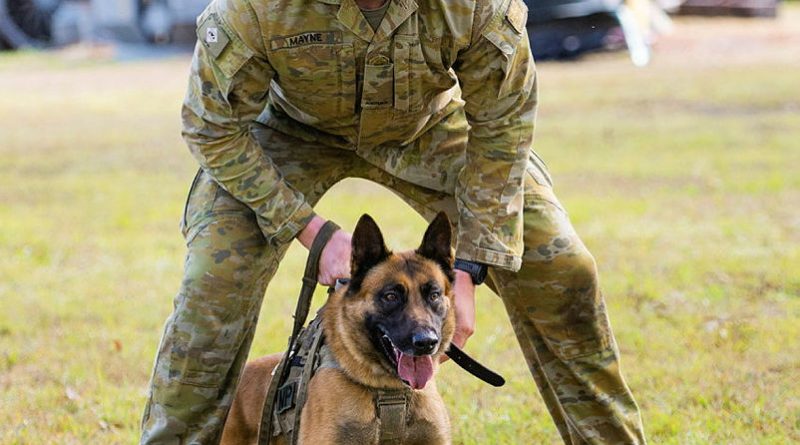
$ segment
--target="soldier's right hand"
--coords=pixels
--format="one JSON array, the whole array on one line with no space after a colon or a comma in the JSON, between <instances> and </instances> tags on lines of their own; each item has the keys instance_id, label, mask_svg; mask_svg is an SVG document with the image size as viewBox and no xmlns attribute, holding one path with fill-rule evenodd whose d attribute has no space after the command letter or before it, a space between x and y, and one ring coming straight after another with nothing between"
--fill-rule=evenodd
<instances>
[{"instance_id":1,"label":"soldier's right hand","mask_svg":"<svg viewBox=\"0 0 800 445\"><path fill-rule=\"evenodd\" d=\"M330 286L334 285L337 279L345 279L350 278L351 238L351 234L343 230L337 230L328 242L323 249L319 260L318 277L318 282L323 285ZM308 224L298 235L297 239L309 250L315 238L321 227L325 224L326 220L316 214L313 219Z\"/></svg>"},{"instance_id":2,"label":"soldier's right hand","mask_svg":"<svg viewBox=\"0 0 800 445\"><path fill-rule=\"evenodd\" d=\"M325 246L321 254L319 262L319 269L318 282L323 285L328 286L333 286L337 279L345 279L350 278L351 271L350 266L352 235L341 229L336 231L332 237Z\"/></svg>"}]
</instances>

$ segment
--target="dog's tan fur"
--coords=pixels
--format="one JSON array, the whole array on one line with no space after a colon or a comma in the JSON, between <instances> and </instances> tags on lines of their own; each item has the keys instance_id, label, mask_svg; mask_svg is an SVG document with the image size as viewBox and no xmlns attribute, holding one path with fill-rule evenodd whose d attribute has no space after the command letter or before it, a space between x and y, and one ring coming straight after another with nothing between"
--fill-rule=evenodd
<instances>
[{"instance_id":1,"label":"dog's tan fur","mask_svg":"<svg viewBox=\"0 0 800 445\"><path fill-rule=\"evenodd\" d=\"M302 412L299 441L300 445L378 445L379 428L373 388L403 388L404 384L391 367L370 342L364 321L368 314L375 312L374 292L390 282L402 284L409 291L404 309L405 315L423 324L431 322L433 314L419 291L421 284L433 280L443 289L442 297L447 312L441 324L440 342L433 355L434 365L450 344L455 328L451 283L440 265L414 251L392 254L366 272L357 293L346 295L346 289L341 289L330 296L324 310L323 326L326 342L342 369L322 368L314 375L309 384L307 400ZM222 441L223 445L252 444L256 441L261 412L272 372L280 360L281 354L273 354L247 363L225 427ZM422 390L413 391L409 403L409 422L406 428L407 436L403 443L411 445L437 445L451 443L448 414L432 379ZM270 445L283 445L288 442L284 436L273 437ZM451 263L453 258L449 255L444 260ZM450 235L447 221L447 243Z\"/></svg>"}]
</instances>

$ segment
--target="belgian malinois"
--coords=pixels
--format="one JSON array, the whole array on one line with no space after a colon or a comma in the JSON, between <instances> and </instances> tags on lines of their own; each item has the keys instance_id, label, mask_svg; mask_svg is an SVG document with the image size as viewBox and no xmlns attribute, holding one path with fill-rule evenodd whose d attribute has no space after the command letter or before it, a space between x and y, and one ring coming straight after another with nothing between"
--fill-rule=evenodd
<instances>
[{"instance_id":1,"label":"belgian malinois","mask_svg":"<svg viewBox=\"0 0 800 445\"><path fill-rule=\"evenodd\" d=\"M389 252L377 224L367 215L362 216L354 231L352 240L351 281L331 294L321 313L325 341L339 367L319 369L310 380L307 398L300 419L299 445L379 445L380 421L376 412L375 391L382 389L408 389L410 395L407 406L406 426L398 443L414 445L450 444L449 418L433 379L440 357L449 347L455 328L452 287L454 277L450 222L444 213L440 213L427 228L420 246L416 250L397 253ZM246 364L224 431L222 443L226 445L255 443L267 389L281 354L273 354ZM271 445L284 444L286 437L272 437Z\"/></svg>"}]
</instances>

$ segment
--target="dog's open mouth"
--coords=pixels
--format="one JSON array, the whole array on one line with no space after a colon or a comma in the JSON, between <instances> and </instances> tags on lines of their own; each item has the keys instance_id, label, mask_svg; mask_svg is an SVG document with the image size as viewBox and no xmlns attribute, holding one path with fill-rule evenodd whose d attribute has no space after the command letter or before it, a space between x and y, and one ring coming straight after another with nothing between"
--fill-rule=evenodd
<instances>
[{"instance_id":1,"label":"dog's open mouth","mask_svg":"<svg viewBox=\"0 0 800 445\"><path fill-rule=\"evenodd\" d=\"M417 356L406 354L396 347L388 335L384 332L380 339L384 354L392 365L396 368L397 374L404 382L412 388L418 390L424 388L433 375L433 358L431 355Z\"/></svg>"}]
</instances>

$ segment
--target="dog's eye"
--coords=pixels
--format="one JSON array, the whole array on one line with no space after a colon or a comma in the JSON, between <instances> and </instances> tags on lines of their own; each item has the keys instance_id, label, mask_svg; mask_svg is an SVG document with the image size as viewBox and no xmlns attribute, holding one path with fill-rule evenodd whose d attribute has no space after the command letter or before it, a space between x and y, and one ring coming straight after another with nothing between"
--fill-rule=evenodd
<instances>
[{"instance_id":1,"label":"dog's eye","mask_svg":"<svg viewBox=\"0 0 800 445\"><path fill-rule=\"evenodd\" d=\"M435 292L430 293L429 298L431 301L435 301L437 300L441 297L441 293L437 291L433 291Z\"/></svg>"},{"instance_id":2,"label":"dog's eye","mask_svg":"<svg viewBox=\"0 0 800 445\"><path fill-rule=\"evenodd\" d=\"M398 295L394 292L388 292L384 294L383 293L383 297L384 301L390 302L394 302L398 300Z\"/></svg>"}]
</instances>

